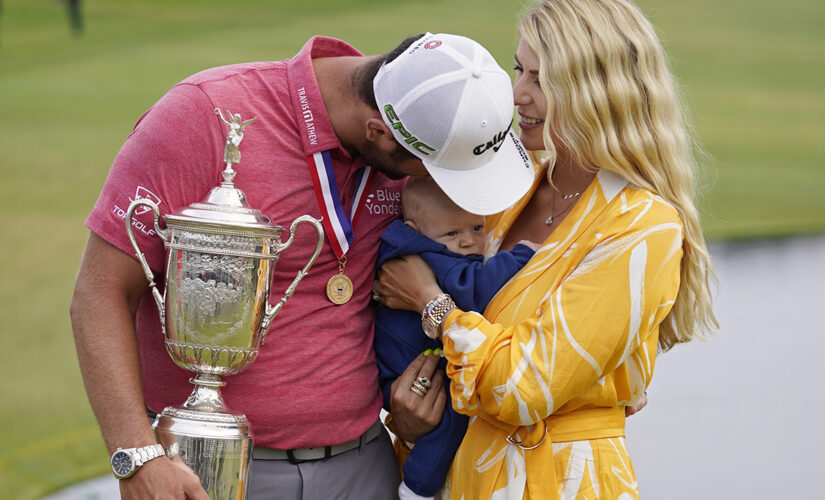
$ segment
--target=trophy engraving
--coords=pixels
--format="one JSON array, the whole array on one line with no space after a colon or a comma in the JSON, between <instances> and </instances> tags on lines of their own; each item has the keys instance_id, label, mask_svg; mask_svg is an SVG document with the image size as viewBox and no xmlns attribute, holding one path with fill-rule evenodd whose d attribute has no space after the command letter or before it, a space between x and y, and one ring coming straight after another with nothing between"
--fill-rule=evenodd
<instances>
[{"instance_id":1,"label":"trophy engraving","mask_svg":"<svg viewBox=\"0 0 825 500\"><path fill-rule=\"evenodd\" d=\"M148 198L135 199L126 212L126 228L131 243L142 266L158 308L167 351L177 365L196 374L190 381L196 386L181 407L166 407L154 422L157 436L170 458L178 457L198 475L205 490L213 500L245 499L246 480L251 459L252 437L246 416L228 411L219 390L225 383L219 377L241 372L254 362L270 324L320 254L324 236L320 222L307 215L296 218L290 227L288 240L282 241L283 228L274 224L261 212L248 206L244 193L234 185L235 171L232 167L242 158L239 149L245 128L257 118L242 120L240 115L227 111L227 119L217 107L213 110L229 128L224 148L223 182L211 190L204 200L164 217L166 229L159 227L160 212L156 203ZM306 221L316 228L318 238L314 252L274 306L269 304L271 280L279 255L292 245L297 225ZM132 231L132 216L152 210L154 217L154 229L168 251L164 292L159 291L152 273Z\"/></svg>"}]
</instances>

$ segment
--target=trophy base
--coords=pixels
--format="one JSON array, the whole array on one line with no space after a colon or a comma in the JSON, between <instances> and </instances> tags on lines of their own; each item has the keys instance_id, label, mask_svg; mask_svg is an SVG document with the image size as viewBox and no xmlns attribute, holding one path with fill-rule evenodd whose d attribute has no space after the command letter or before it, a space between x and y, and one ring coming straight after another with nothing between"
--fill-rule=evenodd
<instances>
[{"instance_id":1,"label":"trophy base","mask_svg":"<svg viewBox=\"0 0 825 500\"><path fill-rule=\"evenodd\" d=\"M167 407L156 419L153 425L157 436L168 456L174 460L179 459L194 471L199 478L204 489L212 500L242 500L246 498L247 477L252 453L252 438L249 431L249 423L244 415L225 413L196 411L183 408Z\"/></svg>"}]
</instances>

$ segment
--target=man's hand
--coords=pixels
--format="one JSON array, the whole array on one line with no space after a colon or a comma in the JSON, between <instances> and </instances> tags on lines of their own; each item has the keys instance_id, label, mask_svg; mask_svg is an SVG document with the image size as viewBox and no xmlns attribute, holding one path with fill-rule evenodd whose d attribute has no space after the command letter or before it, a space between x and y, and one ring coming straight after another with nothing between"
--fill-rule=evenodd
<instances>
[{"instance_id":1,"label":"man's hand","mask_svg":"<svg viewBox=\"0 0 825 500\"><path fill-rule=\"evenodd\" d=\"M209 500L209 496L202 487L198 478L191 469L178 458L171 460L165 457L159 457L144 464L131 478L120 480L120 491L122 500Z\"/></svg>"},{"instance_id":2,"label":"man's hand","mask_svg":"<svg viewBox=\"0 0 825 500\"><path fill-rule=\"evenodd\" d=\"M391 386L390 403L392 417L397 435L405 441L414 442L419 438L433 430L441 421L447 398L444 386L444 377L441 371L436 371L436 366L441 357L436 354L427 355L422 353L414 360L410 364ZM432 381L432 385L423 398L411 390L413 383L418 377L426 377Z\"/></svg>"}]
</instances>

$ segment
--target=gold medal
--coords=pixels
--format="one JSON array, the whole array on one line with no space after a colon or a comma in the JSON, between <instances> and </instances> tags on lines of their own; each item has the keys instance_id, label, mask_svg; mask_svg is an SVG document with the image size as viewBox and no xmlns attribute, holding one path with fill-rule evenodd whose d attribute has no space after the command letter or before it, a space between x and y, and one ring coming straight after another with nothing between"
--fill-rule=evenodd
<instances>
[{"instance_id":1,"label":"gold medal","mask_svg":"<svg viewBox=\"0 0 825 500\"><path fill-rule=\"evenodd\" d=\"M331 302L337 305L343 304L349 301L353 294L353 284L349 277L344 274L344 271L347 259L345 255L338 259L339 267L339 273L329 279L326 288L326 292L327 296Z\"/></svg>"},{"instance_id":2,"label":"gold medal","mask_svg":"<svg viewBox=\"0 0 825 500\"><path fill-rule=\"evenodd\" d=\"M338 274L330 278L326 286L326 292L327 296L331 302L337 305L343 304L349 301L353 294L353 284L349 277L342 272L339 272Z\"/></svg>"}]
</instances>

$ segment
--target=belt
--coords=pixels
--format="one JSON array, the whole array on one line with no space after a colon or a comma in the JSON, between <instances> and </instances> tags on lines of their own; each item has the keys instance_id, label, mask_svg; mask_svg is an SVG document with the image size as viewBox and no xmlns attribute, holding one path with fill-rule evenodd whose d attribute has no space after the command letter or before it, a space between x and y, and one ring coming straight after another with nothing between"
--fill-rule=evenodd
<instances>
[{"instance_id":1,"label":"belt","mask_svg":"<svg viewBox=\"0 0 825 500\"><path fill-rule=\"evenodd\" d=\"M549 433L553 443L616 437L625 435L625 408L623 407L598 408L579 410L559 415L552 415L546 419Z\"/></svg>"},{"instance_id":2,"label":"belt","mask_svg":"<svg viewBox=\"0 0 825 500\"><path fill-rule=\"evenodd\" d=\"M383 430L383 424L378 420L358 438L347 442L335 445L309 448L300 448L287 450L267 448L254 445L252 454L254 459L265 460L287 460L293 464L299 464L305 462L326 459L331 457L359 447L368 443L379 436Z\"/></svg>"},{"instance_id":3,"label":"belt","mask_svg":"<svg viewBox=\"0 0 825 500\"><path fill-rule=\"evenodd\" d=\"M532 449L545 440L543 436L547 435L553 443L616 437L625 435L625 414L624 407L609 407L578 410L558 415L551 415L544 420L544 429L536 425L532 431L525 433L525 428L507 424L490 415L483 413L478 414L485 422L497 428L508 435L508 442L516 444L525 449ZM512 434L519 430L519 434L513 439Z\"/></svg>"}]
</instances>

